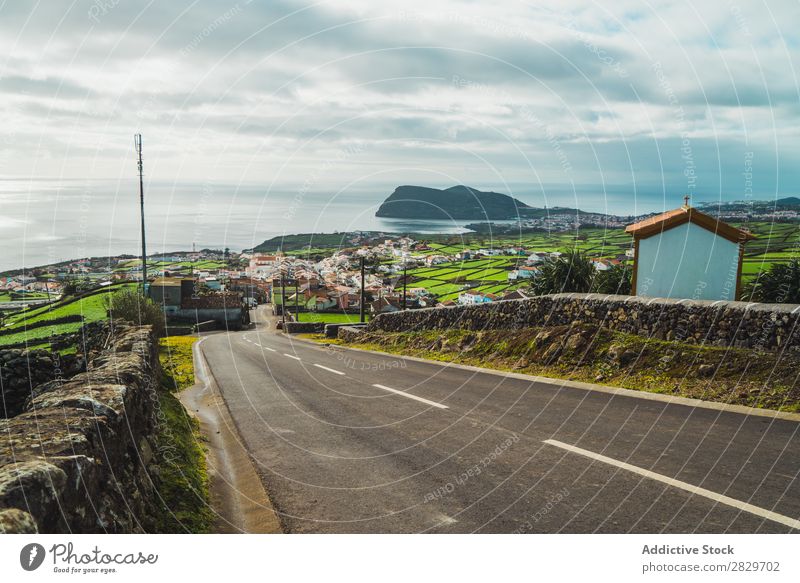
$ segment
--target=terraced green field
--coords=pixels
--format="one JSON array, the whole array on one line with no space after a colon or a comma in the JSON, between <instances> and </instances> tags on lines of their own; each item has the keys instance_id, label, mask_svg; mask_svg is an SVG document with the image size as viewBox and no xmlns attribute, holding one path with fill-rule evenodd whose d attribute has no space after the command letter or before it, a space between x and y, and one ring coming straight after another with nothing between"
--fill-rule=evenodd
<instances>
[{"instance_id":1,"label":"terraced green field","mask_svg":"<svg viewBox=\"0 0 800 583\"><path fill-rule=\"evenodd\" d=\"M466 234L458 237L450 236L440 236L439 241L426 243L432 249L421 253L426 255L434 253L454 254L467 249L474 251L481 248L503 249L509 247L523 247L528 254L539 251L548 252L555 251L580 250L591 257L616 258L632 247L632 238L621 229L609 230L596 228L566 233L532 233L514 237L491 238L475 234ZM425 287L443 301L456 298L464 287L490 293L501 293L525 286L525 282L508 282L506 274L518 264L523 264L527 256L519 257L505 255L466 261L460 261L412 270L408 272L411 277L409 285L416 287ZM795 257L800 257L800 224L753 222L742 226L750 229L758 237L747 244L743 264L743 279L745 283L775 263L786 262Z\"/></svg>"},{"instance_id":2,"label":"terraced green field","mask_svg":"<svg viewBox=\"0 0 800 583\"><path fill-rule=\"evenodd\" d=\"M44 340L50 337L77 331L85 323L106 319L106 297L124 288L135 288L137 284L129 283L109 287L79 299L67 298L48 306L38 307L13 314L7 320L2 330L17 330L17 332L0 336L0 346L14 344L26 341L35 343L36 340ZM70 315L83 315L83 322L73 322L43 326L30 330L25 330L28 326L39 322L58 319Z\"/></svg>"},{"instance_id":3,"label":"terraced green field","mask_svg":"<svg viewBox=\"0 0 800 583\"><path fill-rule=\"evenodd\" d=\"M172 268L175 271L186 271L211 270L220 269L226 267L226 263L222 261L203 260L205 261L183 261L177 262L155 261L148 261L148 269L162 269ZM126 271L141 264L140 259L133 259L118 265L111 271L118 272Z\"/></svg>"}]
</instances>

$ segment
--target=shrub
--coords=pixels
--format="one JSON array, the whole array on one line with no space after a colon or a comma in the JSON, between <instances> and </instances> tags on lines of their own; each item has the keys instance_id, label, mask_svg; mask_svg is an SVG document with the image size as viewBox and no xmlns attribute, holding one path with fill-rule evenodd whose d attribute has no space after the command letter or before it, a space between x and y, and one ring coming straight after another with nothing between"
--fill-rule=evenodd
<instances>
[{"instance_id":1,"label":"shrub","mask_svg":"<svg viewBox=\"0 0 800 583\"><path fill-rule=\"evenodd\" d=\"M160 307L150 299L143 296L133 289L126 289L110 295L106 298L107 306L112 319L122 319L140 325L151 325L157 338L163 335L165 327L165 317Z\"/></svg>"},{"instance_id":2,"label":"shrub","mask_svg":"<svg viewBox=\"0 0 800 583\"><path fill-rule=\"evenodd\" d=\"M548 257L541 263L539 273L531 283L531 291L536 295L540 295L569 292L590 292L595 275L595 270L589 258L583 253L573 249L556 258Z\"/></svg>"},{"instance_id":3,"label":"shrub","mask_svg":"<svg viewBox=\"0 0 800 583\"><path fill-rule=\"evenodd\" d=\"M762 273L749 285L745 289L741 299L745 300L772 303L783 303L796 304L800 303L800 260L794 258L788 263L773 264L768 271Z\"/></svg>"},{"instance_id":4,"label":"shrub","mask_svg":"<svg viewBox=\"0 0 800 583\"><path fill-rule=\"evenodd\" d=\"M598 272L594 282L594 291L598 293L628 295L631 293L632 268L624 264L619 264L613 266L607 270Z\"/></svg>"}]
</instances>

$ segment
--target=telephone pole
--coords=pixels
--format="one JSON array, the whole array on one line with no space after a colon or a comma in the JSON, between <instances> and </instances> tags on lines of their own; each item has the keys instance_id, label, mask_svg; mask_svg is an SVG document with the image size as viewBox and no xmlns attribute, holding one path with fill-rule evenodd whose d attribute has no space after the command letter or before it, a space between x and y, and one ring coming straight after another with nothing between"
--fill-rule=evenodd
<instances>
[{"instance_id":1,"label":"telephone pole","mask_svg":"<svg viewBox=\"0 0 800 583\"><path fill-rule=\"evenodd\" d=\"M403 311L407 309L407 262L404 257L403 264L403 288L402 307Z\"/></svg>"},{"instance_id":2,"label":"telephone pole","mask_svg":"<svg viewBox=\"0 0 800 583\"><path fill-rule=\"evenodd\" d=\"M365 323L365 260L362 255L360 258L360 273L361 279L360 302L360 323Z\"/></svg>"},{"instance_id":3,"label":"telephone pole","mask_svg":"<svg viewBox=\"0 0 800 583\"><path fill-rule=\"evenodd\" d=\"M295 278L295 321L300 321L299 312L299 279Z\"/></svg>"},{"instance_id":4,"label":"telephone pole","mask_svg":"<svg viewBox=\"0 0 800 583\"><path fill-rule=\"evenodd\" d=\"M280 277L281 295L281 310L282 324L282 328L285 332L285 328L286 320L285 313L286 301L284 280L284 274L281 267Z\"/></svg>"},{"instance_id":5,"label":"telephone pole","mask_svg":"<svg viewBox=\"0 0 800 583\"><path fill-rule=\"evenodd\" d=\"M141 225L141 237L142 251L141 255L142 265L142 293L145 294L146 292L145 288L147 280L146 247L145 230L144 200L143 181L142 141L142 134L135 134L134 139L136 151L138 155L138 167L139 179L140 201Z\"/></svg>"}]
</instances>

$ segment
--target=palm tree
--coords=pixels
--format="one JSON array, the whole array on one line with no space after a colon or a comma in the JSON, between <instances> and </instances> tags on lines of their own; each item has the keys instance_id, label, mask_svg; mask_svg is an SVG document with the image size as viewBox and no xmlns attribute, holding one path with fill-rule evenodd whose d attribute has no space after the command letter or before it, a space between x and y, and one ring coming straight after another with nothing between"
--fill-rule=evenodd
<instances>
[{"instance_id":1,"label":"palm tree","mask_svg":"<svg viewBox=\"0 0 800 583\"><path fill-rule=\"evenodd\" d=\"M594 289L597 293L627 295L631 293L632 281L631 283L632 272L630 267L621 263L611 267L607 270L598 272L594 284Z\"/></svg>"},{"instance_id":2,"label":"palm tree","mask_svg":"<svg viewBox=\"0 0 800 583\"><path fill-rule=\"evenodd\" d=\"M557 258L547 257L540 266L539 273L533 280L531 284L531 290L533 294L540 295L567 292L590 292L595 274L594 268L588 257L580 251L574 250L566 252Z\"/></svg>"},{"instance_id":3,"label":"palm tree","mask_svg":"<svg viewBox=\"0 0 800 583\"><path fill-rule=\"evenodd\" d=\"M788 263L777 263L772 265L768 271L761 272L751 284L746 287L741 299L746 300L773 303L781 303L796 304L800 303L800 260L794 258Z\"/></svg>"}]
</instances>

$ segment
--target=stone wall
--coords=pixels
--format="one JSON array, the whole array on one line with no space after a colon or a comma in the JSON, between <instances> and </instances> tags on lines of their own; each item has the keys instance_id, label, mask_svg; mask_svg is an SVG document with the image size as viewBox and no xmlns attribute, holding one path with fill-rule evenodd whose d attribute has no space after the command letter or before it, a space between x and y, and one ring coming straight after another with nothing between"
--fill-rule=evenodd
<instances>
[{"instance_id":1,"label":"stone wall","mask_svg":"<svg viewBox=\"0 0 800 583\"><path fill-rule=\"evenodd\" d=\"M389 332L457 328L476 330L568 325L572 323L595 325L623 332L664 340L678 340L691 343L764 349L800 348L800 305L767 304L721 301L699 301L576 293L543 296L522 300L502 301L473 306L459 306L424 309L382 314L371 321L367 330Z\"/></svg>"},{"instance_id":2,"label":"stone wall","mask_svg":"<svg viewBox=\"0 0 800 583\"><path fill-rule=\"evenodd\" d=\"M152 528L157 510L155 489L150 470L154 448L152 441L156 429L157 387L160 372L155 342L149 327L117 327L106 349L90 358L86 371L65 380L56 379L37 386L29 393L21 413L8 419L0 419L0 532L145 532Z\"/></svg>"},{"instance_id":3,"label":"stone wall","mask_svg":"<svg viewBox=\"0 0 800 583\"><path fill-rule=\"evenodd\" d=\"M84 359L75 355L62 355L45 350L1 349L0 354L0 391L2 391L2 407L0 407L0 418L6 418L14 416L21 412L34 387L57 378L68 378L81 371L85 368Z\"/></svg>"},{"instance_id":4,"label":"stone wall","mask_svg":"<svg viewBox=\"0 0 800 583\"><path fill-rule=\"evenodd\" d=\"M284 328L285 332L290 334L299 333L322 333L325 328L325 322L293 322L287 321Z\"/></svg>"}]
</instances>

